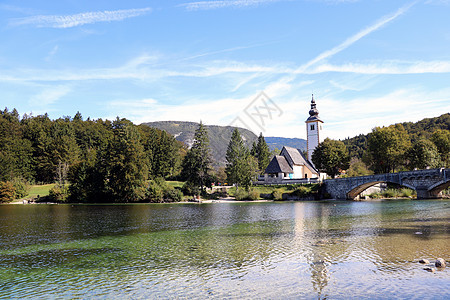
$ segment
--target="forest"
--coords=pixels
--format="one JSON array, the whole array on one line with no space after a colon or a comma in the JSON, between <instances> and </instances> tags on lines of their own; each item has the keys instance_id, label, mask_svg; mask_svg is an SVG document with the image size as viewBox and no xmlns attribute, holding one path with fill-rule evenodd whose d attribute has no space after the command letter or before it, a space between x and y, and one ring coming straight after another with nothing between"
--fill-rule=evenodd
<instances>
[{"instance_id":1,"label":"forest","mask_svg":"<svg viewBox=\"0 0 450 300\"><path fill-rule=\"evenodd\" d=\"M84 119L80 113L51 120L47 114L35 116L25 114L21 117L16 109L9 111L6 107L0 114L0 202L7 202L25 197L30 184L57 183L50 191L49 200L57 202L163 202L182 201L183 197L205 193L205 188L217 183L235 184L243 198L256 198L249 189L256 175L263 173L273 155L261 133L249 148L238 129L234 129L225 154L226 166L213 168L214 163L212 158L207 127L200 123L194 134L193 143L190 148L165 131L150 127L144 124L136 125L129 120L118 117L114 120ZM427 168L450 167L450 113L436 118L425 119L416 123L406 123L374 128L371 133L340 141L326 138L314 151L312 159L317 168L331 177L342 176L356 176ZM182 188L170 186L165 180L177 180L184 183Z\"/></svg>"},{"instance_id":2,"label":"forest","mask_svg":"<svg viewBox=\"0 0 450 300\"><path fill-rule=\"evenodd\" d=\"M214 182L225 182L227 175L236 177L236 184L243 182L246 187L251 183L251 178L264 167L258 168L258 153L264 153L263 165L269 158L269 151L262 134L253 145L252 152L242 142L242 138L237 129L234 138L239 145L232 150L239 152L233 156L233 162L228 164L226 168L213 169L207 130L201 122L195 133L193 145L190 149L165 131L153 128L146 125L135 125L131 121L118 117L113 121L98 119L92 120L88 117L85 121L79 111L74 117L66 116L52 121L47 114L35 116L25 115L21 117L16 109L9 111L6 107L0 114L0 202L7 202L24 197L28 186L35 184L56 183L49 195L51 201L88 202L160 202L181 201L184 195L194 195L204 191L204 187L210 186ZM181 190L168 184L165 180L180 180L186 183ZM246 174L240 166L244 162L253 164L254 168L248 169ZM230 168L234 168L232 172L228 172Z\"/></svg>"}]
</instances>

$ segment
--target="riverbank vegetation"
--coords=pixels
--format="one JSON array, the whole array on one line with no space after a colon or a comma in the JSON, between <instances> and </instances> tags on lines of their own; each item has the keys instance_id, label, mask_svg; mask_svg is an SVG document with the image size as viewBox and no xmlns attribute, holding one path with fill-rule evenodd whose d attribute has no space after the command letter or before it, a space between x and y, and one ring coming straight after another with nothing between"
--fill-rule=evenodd
<instances>
[{"instance_id":1,"label":"riverbank vegetation","mask_svg":"<svg viewBox=\"0 0 450 300\"><path fill-rule=\"evenodd\" d=\"M79 112L74 117L66 116L52 121L47 114L35 116L29 115L20 116L16 109L9 111L6 107L0 114L0 202L8 202L25 197L29 192L29 186L36 184L54 184L48 188L48 193L38 192L34 193L29 197L47 196L49 201L64 202L165 202L180 201L184 198L205 194L206 187L211 187L213 183L225 183L227 174L224 168L213 169L212 164L207 130L202 124L197 128L191 149L166 132L143 125L136 125L128 120L117 117L114 121L98 119L84 119ZM252 175L262 171L258 164L269 160L268 148L261 134L259 141L254 144L252 149L243 146L233 164L236 172L228 172L230 182L247 189L252 184ZM235 141L242 138L236 129ZM176 185L168 184L167 180L177 180Z\"/></svg>"},{"instance_id":2,"label":"riverbank vegetation","mask_svg":"<svg viewBox=\"0 0 450 300\"><path fill-rule=\"evenodd\" d=\"M35 116L26 114L21 117L15 108L10 112L6 107L0 114L0 202L8 202L28 196L33 198L46 192L30 192L30 186L38 184L44 189L48 188L48 199L59 202L170 202L199 196L210 197L205 190L215 184L235 185L235 190L229 193L239 199L287 199L291 197L314 197L317 191L307 186L296 187L293 191L282 187L272 188L253 187L252 183L257 174L262 174L270 159L270 153L262 133L250 149L246 146L238 129L233 131L226 153L226 167L213 167L207 129L201 122L196 131L192 146L188 147L166 132L144 125L136 125L128 120L117 117L114 121L85 118L78 112L74 117L66 116L52 121L47 114ZM332 176L354 176L425 168L450 167L450 113L436 118L418 122L418 126L408 123L374 128L370 134L341 141L326 139L313 153L313 160L318 168ZM268 193L260 189L271 189ZM176 184L166 183L176 180Z\"/></svg>"}]
</instances>

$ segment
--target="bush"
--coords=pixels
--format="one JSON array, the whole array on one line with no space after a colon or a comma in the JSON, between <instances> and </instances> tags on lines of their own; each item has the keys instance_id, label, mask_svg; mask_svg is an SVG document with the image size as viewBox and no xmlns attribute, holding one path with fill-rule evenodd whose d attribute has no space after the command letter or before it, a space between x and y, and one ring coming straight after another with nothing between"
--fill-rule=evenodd
<instances>
[{"instance_id":1,"label":"bush","mask_svg":"<svg viewBox=\"0 0 450 300\"><path fill-rule=\"evenodd\" d=\"M164 194L163 188L155 181L154 180L150 180L148 185L147 192L147 197L146 197L149 202L158 203L159 203L163 202L163 198Z\"/></svg>"},{"instance_id":2,"label":"bush","mask_svg":"<svg viewBox=\"0 0 450 300\"><path fill-rule=\"evenodd\" d=\"M248 193L248 198L251 200L256 200L260 198L260 193L257 191L253 189L250 189Z\"/></svg>"},{"instance_id":3,"label":"bush","mask_svg":"<svg viewBox=\"0 0 450 300\"><path fill-rule=\"evenodd\" d=\"M283 195L282 191L278 190L274 190L272 193L272 198L275 200L282 200L282 195Z\"/></svg>"},{"instance_id":4,"label":"bush","mask_svg":"<svg viewBox=\"0 0 450 300\"><path fill-rule=\"evenodd\" d=\"M235 195L235 199L241 201L239 200L243 200L247 199L248 195L248 193L243 189L237 189Z\"/></svg>"},{"instance_id":5,"label":"bush","mask_svg":"<svg viewBox=\"0 0 450 300\"><path fill-rule=\"evenodd\" d=\"M15 188L12 182L7 181L5 182L0 182L0 202L6 203L14 200L15 194L16 193Z\"/></svg>"},{"instance_id":6,"label":"bush","mask_svg":"<svg viewBox=\"0 0 450 300\"><path fill-rule=\"evenodd\" d=\"M311 194L311 188L304 186L300 186L295 189L295 190L292 194L300 198L303 198Z\"/></svg>"},{"instance_id":7,"label":"bush","mask_svg":"<svg viewBox=\"0 0 450 300\"><path fill-rule=\"evenodd\" d=\"M413 197L414 193L415 195L414 190L407 188L402 188L401 191L401 195L404 197L409 197L409 198Z\"/></svg>"},{"instance_id":8,"label":"bush","mask_svg":"<svg viewBox=\"0 0 450 300\"><path fill-rule=\"evenodd\" d=\"M54 187L49 190L49 194L48 198L50 201L59 202L63 202L67 200L69 190L67 186L63 185L56 184Z\"/></svg>"},{"instance_id":9,"label":"bush","mask_svg":"<svg viewBox=\"0 0 450 300\"><path fill-rule=\"evenodd\" d=\"M173 188L169 188L168 190L164 191L164 200L168 202L179 202L183 200L183 194L180 190Z\"/></svg>"},{"instance_id":10,"label":"bush","mask_svg":"<svg viewBox=\"0 0 450 300\"><path fill-rule=\"evenodd\" d=\"M399 191L395 189L388 189L386 190L382 193L382 195L383 197L388 198L394 198L399 197Z\"/></svg>"},{"instance_id":11,"label":"bush","mask_svg":"<svg viewBox=\"0 0 450 300\"><path fill-rule=\"evenodd\" d=\"M15 194L14 199L20 199L26 197L29 193L29 191L31 187L27 180L17 177L12 180L12 183L15 189Z\"/></svg>"},{"instance_id":12,"label":"bush","mask_svg":"<svg viewBox=\"0 0 450 300\"><path fill-rule=\"evenodd\" d=\"M184 195L194 196L195 195L199 195L199 187L188 181L183 184L182 190L181 190Z\"/></svg>"}]
</instances>

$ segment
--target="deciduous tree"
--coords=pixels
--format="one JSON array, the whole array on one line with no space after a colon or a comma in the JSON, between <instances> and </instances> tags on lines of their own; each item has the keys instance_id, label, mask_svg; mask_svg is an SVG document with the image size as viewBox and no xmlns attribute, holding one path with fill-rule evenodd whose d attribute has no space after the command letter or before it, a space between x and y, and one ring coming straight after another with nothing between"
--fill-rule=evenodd
<instances>
[{"instance_id":1,"label":"deciduous tree","mask_svg":"<svg viewBox=\"0 0 450 300\"><path fill-rule=\"evenodd\" d=\"M429 140L423 140L418 141L413 144L408 154L409 161L411 169L417 168L418 169L424 169L428 167L433 168L438 167L441 163L440 157L439 153L435 144Z\"/></svg>"},{"instance_id":2,"label":"deciduous tree","mask_svg":"<svg viewBox=\"0 0 450 300\"><path fill-rule=\"evenodd\" d=\"M337 140L333 140L326 138L323 142L318 145L314 151L312 156L312 160L316 168L320 171L325 172L329 175L334 178L341 170L345 170L349 167L349 163L350 159L347 148L343 142Z\"/></svg>"},{"instance_id":3,"label":"deciduous tree","mask_svg":"<svg viewBox=\"0 0 450 300\"><path fill-rule=\"evenodd\" d=\"M441 156L442 166L447 168L450 167L450 130L446 130L440 129L441 130L436 130L433 134L431 138L431 141L435 144L440 155Z\"/></svg>"},{"instance_id":4,"label":"deciduous tree","mask_svg":"<svg viewBox=\"0 0 450 300\"><path fill-rule=\"evenodd\" d=\"M406 165L406 160L408 151L411 145L409 135L401 124L398 124L387 127L377 127L373 129L368 139L368 146L367 155L365 158L371 169L376 173L384 173L395 172L398 167Z\"/></svg>"}]
</instances>

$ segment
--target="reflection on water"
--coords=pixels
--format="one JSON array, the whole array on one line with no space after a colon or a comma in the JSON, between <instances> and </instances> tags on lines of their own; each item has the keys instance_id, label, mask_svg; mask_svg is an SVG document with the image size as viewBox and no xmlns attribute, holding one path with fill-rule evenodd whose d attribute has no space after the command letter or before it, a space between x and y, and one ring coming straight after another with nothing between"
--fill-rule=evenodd
<instances>
[{"instance_id":1,"label":"reflection on water","mask_svg":"<svg viewBox=\"0 0 450 300\"><path fill-rule=\"evenodd\" d=\"M157 297L236 298L399 298L446 298L450 284L449 268L432 273L423 270L424 266L417 262L421 257L433 261L439 256L449 261L450 201L423 201L349 202L237 203L150 205L26 205L0 205L0 298L85 298L100 297L153 298Z\"/></svg>"}]
</instances>

